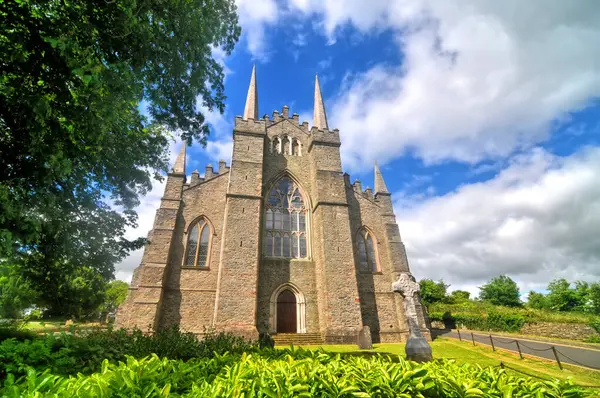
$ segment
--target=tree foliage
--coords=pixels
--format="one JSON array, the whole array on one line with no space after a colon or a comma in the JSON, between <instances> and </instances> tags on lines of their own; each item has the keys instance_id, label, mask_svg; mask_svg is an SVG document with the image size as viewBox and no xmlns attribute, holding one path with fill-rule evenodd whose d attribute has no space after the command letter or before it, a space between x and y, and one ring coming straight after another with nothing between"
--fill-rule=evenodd
<instances>
[{"instance_id":1,"label":"tree foliage","mask_svg":"<svg viewBox=\"0 0 600 398\"><path fill-rule=\"evenodd\" d=\"M452 303L461 303L469 301L470 297L470 292L461 290L455 290L450 293L449 300Z\"/></svg>"},{"instance_id":2,"label":"tree foliage","mask_svg":"<svg viewBox=\"0 0 600 398\"><path fill-rule=\"evenodd\" d=\"M118 306L126 299L128 292L129 286L126 282L119 280L114 280L109 283L107 287L105 297L105 301L102 307L102 310L111 313L117 310Z\"/></svg>"},{"instance_id":3,"label":"tree foliage","mask_svg":"<svg viewBox=\"0 0 600 398\"><path fill-rule=\"evenodd\" d=\"M240 35L234 0L201 1L154 0L15 0L0 2L0 258L8 258L48 301L62 282L60 274L90 267L107 280L112 276L114 264L143 243L142 239L130 241L124 238L125 228L135 226L137 216L132 210L139 202L138 197L151 189L152 177L158 178L167 167L167 149L172 130L189 144L194 140L204 143L209 130L203 115L196 107L197 102L209 110L224 111L223 67L212 57L213 47L220 47L229 54ZM140 111L140 101L145 105L153 124Z\"/></svg>"},{"instance_id":4,"label":"tree foliage","mask_svg":"<svg viewBox=\"0 0 600 398\"><path fill-rule=\"evenodd\" d=\"M80 266L63 273L54 278L57 284L56 288L52 290L53 294L42 294L38 301L39 305L46 309L44 315L50 317L66 317L78 320L94 320L98 319L101 305L105 302L107 284L101 273L90 267L84 266Z\"/></svg>"},{"instance_id":5,"label":"tree foliage","mask_svg":"<svg viewBox=\"0 0 600 398\"><path fill-rule=\"evenodd\" d=\"M437 302L441 302L447 295L447 288L450 286L443 282L443 279L436 282L431 279L423 279L419 281L420 289L420 294L422 301L426 304L432 304Z\"/></svg>"},{"instance_id":6,"label":"tree foliage","mask_svg":"<svg viewBox=\"0 0 600 398\"><path fill-rule=\"evenodd\" d=\"M28 283L19 273L16 267L5 263L0 263L0 318L16 319L23 317L23 311L32 306L36 298L36 292L32 290Z\"/></svg>"},{"instance_id":7,"label":"tree foliage","mask_svg":"<svg viewBox=\"0 0 600 398\"><path fill-rule=\"evenodd\" d=\"M501 275L493 278L480 288L480 293L479 298L484 301L488 301L495 305L507 306L512 307L521 306L519 289L516 283L509 277L505 275Z\"/></svg>"},{"instance_id":8,"label":"tree foliage","mask_svg":"<svg viewBox=\"0 0 600 398\"><path fill-rule=\"evenodd\" d=\"M534 309L538 309L542 310L549 309L549 303L547 298L544 294L533 291L530 291L528 295L527 306Z\"/></svg>"},{"instance_id":9,"label":"tree foliage","mask_svg":"<svg viewBox=\"0 0 600 398\"><path fill-rule=\"evenodd\" d=\"M549 308L558 311L574 311L587 312L595 314L600 314L600 282L589 283L582 281L577 281L573 284L563 278L551 281L548 286L548 293L546 297Z\"/></svg>"}]
</instances>

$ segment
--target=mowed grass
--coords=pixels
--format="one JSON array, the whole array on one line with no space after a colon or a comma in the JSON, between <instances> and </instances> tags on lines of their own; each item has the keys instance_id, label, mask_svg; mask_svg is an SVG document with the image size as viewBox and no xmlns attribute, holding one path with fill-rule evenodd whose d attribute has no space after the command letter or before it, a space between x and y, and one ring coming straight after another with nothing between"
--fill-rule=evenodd
<instances>
[{"instance_id":1,"label":"mowed grass","mask_svg":"<svg viewBox=\"0 0 600 398\"><path fill-rule=\"evenodd\" d=\"M32 321L28 322L23 326L25 329L34 330L49 328L56 328L63 327L65 322L63 321Z\"/></svg>"},{"instance_id":2,"label":"mowed grass","mask_svg":"<svg viewBox=\"0 0 600 398\"><path fill-rule=\"evenodd\" d=\"M566 364L563 364L564 369L561 371L554 362L547 361L530 357L521 360L518 355L502 350L492 351L491 347L481 346L474 346L469 342L461 342L457 340L446 338L438 338L431 343L434 358L443 358L455 360L459 363L479 364L484 367L490 366L494 367L499 366L502 361L506 366L517 370L507 370L525 377L522 373L546 379L559 379L564 380L571 376L574 383L584 386L600 386L600 372ZM405 356L405 344L375 344L372 352ZM302 346L308 349L323 349L330 352L351 353L365 352L357 349L356 345L323 345L321 346Z\"/></svg>"}]
</instances>

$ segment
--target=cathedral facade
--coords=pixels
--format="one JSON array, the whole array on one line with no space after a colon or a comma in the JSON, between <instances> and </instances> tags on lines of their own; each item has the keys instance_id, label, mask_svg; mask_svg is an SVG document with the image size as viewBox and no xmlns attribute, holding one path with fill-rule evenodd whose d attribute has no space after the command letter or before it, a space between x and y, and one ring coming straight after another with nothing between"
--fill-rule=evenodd
<instances>
[{"instance_id":1,"label":"cathedral facade","mask_svg":"<svg viewBox=\"0 0 600 398\"><path fill-rule=\"evenodd\" d=\"M115 326L148 330L179 324L181 329L201 335L209 328L256 338L259 333L316 335L325 343L356 343L357 329L369 325L374 342L398 342L406 340L409 331L404 314L403 298L390 287L402 274L410 274L407 258L393 210L391 197L377 164L374 169L374 189L363 190L359 181L351 183L349 176L342 171L339 130L329 128L318 80L315 84L313 127L300 122L297 114L289 115L288 107L259 119L256 73L253 69L243 116L235 119L231 167L221 160L217 169L207 166L203 177L195 170L187 180L185 170L186 150L184 145L167 177L165 190L140 266L135 270L127 299L118 310ZM417 305L420 327L427 334L422 307Z\"/></svg>"}]
</instances>

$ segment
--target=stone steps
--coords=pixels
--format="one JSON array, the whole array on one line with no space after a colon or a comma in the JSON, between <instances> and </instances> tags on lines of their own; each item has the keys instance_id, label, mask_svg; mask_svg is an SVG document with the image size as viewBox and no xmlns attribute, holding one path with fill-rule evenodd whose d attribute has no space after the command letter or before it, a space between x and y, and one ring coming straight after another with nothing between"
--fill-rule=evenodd
<instances>
[{"instance_id":1,"label":"stone steps","mask_svg":"<svg viewBox=\"0 0 600 398\"><path fill-rule=\"evenodd\" d=\"M324 343L322 337L320 333L302 333L298 334L294 333L279 333L272 336L274 340L276 345L281 346L287 346L292 344L296 346L299 345L321 345Z\"/></svg>"}]
</instances>

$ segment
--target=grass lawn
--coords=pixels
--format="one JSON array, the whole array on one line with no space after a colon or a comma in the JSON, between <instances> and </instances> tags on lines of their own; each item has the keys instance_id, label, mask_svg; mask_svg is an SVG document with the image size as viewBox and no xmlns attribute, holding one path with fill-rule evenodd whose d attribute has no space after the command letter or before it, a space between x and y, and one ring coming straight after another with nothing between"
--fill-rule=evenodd
<instances>
[{"instance_id":1,"label":"grass lawn","mask_svg":"<svg viewBox=\"0 0 600 398\"><path fill-rule=\"evenodd\" d=\"M507 366L528 374L547 379L557 378L564 379L571 376L575 383L583 386L588 385L600 386L600 372L566 364L563 364L564 370L560 370L555 363L531 358L520 359L518 355L500 350L492 351L491 347L473 346L468 342L462 342L452 339L438 338L431 343L434 358L442 358L453 359L460 363L478 364L482 366L498 366L501 361ZM404 344L374 344L374 352L394 354L404 356ZM313 349L322 348L327 351L334 352L360 352L355 345L323 345L321 346L304 346L304 348Z\"/></svg>"},{"instance_id":2,"label":"grass lawn","mask_svg":"<svg viewBox=\"0 0 600 398\"><path fill-rule=\"evenodd\" d=\"M65 321L31 321L24 325L25 330L26 329L33 330L49 328L56 328L64 326Z\"/></svg>"}]
</instances>

